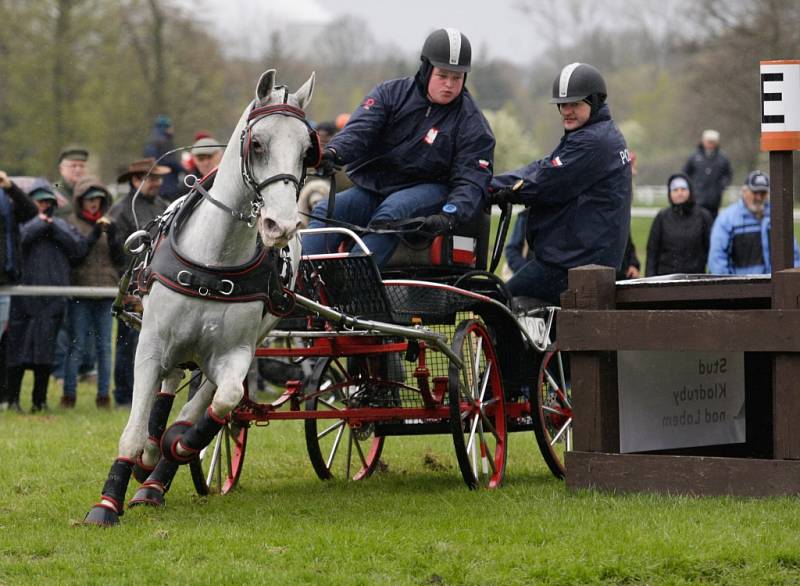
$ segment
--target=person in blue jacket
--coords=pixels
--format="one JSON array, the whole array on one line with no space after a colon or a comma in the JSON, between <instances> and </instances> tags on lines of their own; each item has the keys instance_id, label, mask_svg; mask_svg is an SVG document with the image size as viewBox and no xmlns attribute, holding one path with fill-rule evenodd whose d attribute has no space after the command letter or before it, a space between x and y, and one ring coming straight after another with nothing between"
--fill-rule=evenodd
<instances>
[{"instance_id":1,"label":"person in blue jacket","mask_svg":"<svg viewBox=\"0 0 800 586\"><path fill-rule=\"evenodd\" d=\"M613 121L606 102L607 93L604 79L595 67L582 63L574 63L564 67L554 81L551 102L557 105L565 132L555 150L548 156L518 170L497 176L492 181L492 202L502 204L508 202L525 204L530 209L527 233L535 257L519 270L507 284L512 295L538 298L557 305L560 295L567 287L567 272L570 268L591 264L605 265L617 270L621 265L629 233L632 190L631 158L624 138Z\"/></svg>"},{"instance_id":2,"label":"person in blue jacket","mask_svg":"<svg viewBox=\"0 0 800 586\"><path fill-rule=\"evenodd\" d=\"M466 77L471 68L471 46L466 36L454 29L437 29L426 38L421 54L421 65L416 76L386 81L376 86L351 116L346 125L323 150L321 168L329 170L336 166L347 165L348 175L355 186L336 195L333 219L361 226L418 217L424 218L424 232L432 235L450 231L457 225L469 222L486 203L486 193L491 177L495 139L487 122L465 86ZM368 233L364 239L380 268L388 261L398 243L397 235ZM341 237L306 236L303 240L303 254L317 254L336 250ZM313 209L313 217L322 218L328 214L328 203L324 200ZM309 228L323 227L325 222L312 218Z\"/></svg>"},{"instance_id":3,"label":"person in blue jacket","mask_svg":"<svg viewBox=\"0 0 800 586\"><path fill-rule=\"evenodd\" d=\"M503 269L503 278L507 280L523 267L526 263L534 258L534 254L526 239L528 217L529 209L525 209L517 215L513 230L504 247L504 253L506 261L506 265Z\"/></svg>"},{"instance_id":4,"label":"person in blue jacket","mask_svg":"<svg viewBox=\"0 0 800 586\"><path fill-rule=\"evenodd\" d=\"M749 174L743 187L741 198L720 212L712 227L708 266L709 272L713 274L771 274L771 267L769 245L770 222L769 189L769 177L763 172L756 170ZM800 266L800 251L795 240L794 245L794 267Z\"/></svg>"}]
</instances>

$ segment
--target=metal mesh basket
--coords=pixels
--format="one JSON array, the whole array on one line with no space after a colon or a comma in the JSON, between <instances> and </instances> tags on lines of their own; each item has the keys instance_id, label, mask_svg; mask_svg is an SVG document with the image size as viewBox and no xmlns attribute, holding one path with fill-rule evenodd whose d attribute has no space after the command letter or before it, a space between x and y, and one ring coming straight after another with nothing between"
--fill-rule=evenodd
<instances>
[{"instance_id":1,"label":"metal mesh basket","mask_svg":"<svg viewBox=\"0 0 800 586\"><path fill-rule=\"evenodd\" d=\"M388 284L385 289L392 308L392 314L395 321L403 323L410 323L413 318L420 318L424 324L450 324L454 322L456 313L467 309L475 304L475 300L463 294L447 289L424 285L414 285Z\"/></svg>"}]
</instances>

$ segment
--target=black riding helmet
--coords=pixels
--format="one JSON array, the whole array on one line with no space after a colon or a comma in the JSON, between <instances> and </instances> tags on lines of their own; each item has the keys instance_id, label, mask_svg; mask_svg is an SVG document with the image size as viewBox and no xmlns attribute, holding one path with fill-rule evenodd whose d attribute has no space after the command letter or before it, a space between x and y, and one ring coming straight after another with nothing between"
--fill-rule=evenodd
<instances>
[{"instance_id":1,"label":"black riding helmet","mask_svg":"<svg viewBox=\"0 0 800 586\"><path fill-rule=\"evenodd\" d=\"M592 108L592 115L605 103L607 95L606 85L603 77L596 68L588 64L575 62L564 67L554 81L550 103L557 104L571 103L585 100Z\"/></svg>"},{"instance_id":2,"label":"black riding helmet","mask_svg":"<svg viewBox=\"0 0 800 586\"><path fill-rule=\"evenodd\" d=\"M469 72L471 68L471 45L466 36L458 30L451 28L440 28L431 33L426 39L421 52L421 60L429 62L433 66L459 72Z\"/></svg>"}]
</instances>

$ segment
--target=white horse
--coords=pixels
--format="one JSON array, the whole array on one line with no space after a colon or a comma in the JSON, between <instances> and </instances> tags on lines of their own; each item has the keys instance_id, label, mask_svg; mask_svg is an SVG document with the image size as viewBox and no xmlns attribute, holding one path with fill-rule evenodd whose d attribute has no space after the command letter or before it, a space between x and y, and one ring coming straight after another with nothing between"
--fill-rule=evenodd
<instances>
[{"instance_id":1,"label":"white horse","mask_svg":"<svg viewBox=\"0 0 800 586\"><path fill-rule=\"evenodd\" d=\"M221 161L214 183L180 227L173 225L171 245L181 256L189 257L195 270L183 270L165 280L155 280L143 300L142 326L135 358L133 399L130 417L119 441L119 453L109 473L100 501L87 514L84 523L109 526L118 523L135 460L141 456L147 439L148 420L161 384L160 396L173 397L184 371L177 365L195 362L210 381L192 404L205 404L216 386L211 404L202 416L173 427L164 457L182 463L192 459L216 434L226 417L243 398L243 383L258 343L280 317L265 315L265 301L240 296L236 303L224 301L234 298L237 284L225 277L244 266L251 267L259 256L259 237L265 248L283 248L292 240L299 225L297 199L305 167L318 161L319 145L302 112L313 95L314 73L295 94L275 85L275 70L263 73L256 87L256 96L237 124ZM158 452L151 444L141 461L145 466L153 464ZM300 257L294 253L294 270Z\"/></svg>"}]
</instances>

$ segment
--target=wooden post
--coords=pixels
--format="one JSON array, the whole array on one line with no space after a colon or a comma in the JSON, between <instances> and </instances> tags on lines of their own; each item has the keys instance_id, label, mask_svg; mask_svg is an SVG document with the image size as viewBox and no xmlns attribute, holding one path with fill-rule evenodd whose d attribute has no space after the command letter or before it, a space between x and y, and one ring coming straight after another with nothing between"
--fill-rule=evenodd
<instances>
[{"instance_id":1,"label":"wooden post","mask_svg":"<svg viewBox=\"0 0 800 586\"><path fill-rule=\"evenodd\" d=\"M784 352L774 354L773 381L773 458L778 459L800 459L800 429L797 424L800 419L800 345L794 353ZM800 309L800 269L792 269L773 273L773 309Z\"/></svg>"},{"instance_id":2,"label":"wooden post","mask_svg":"<svg viewBox=\"0 0 800 586\"><path fill-rule=\"evenodd\" d=\"M573 434L574 450L589 452L619 452L619 417L616 362L616 354L609 352L571 352L570 360L574 422ZM566 309L613 309L615 305L615 271L611 268L594 265L569 269L569 288L562 296L562 306Z\"/></svg>"},{"instance_id":3,"label":"wooden post","mask_svg":"<svg viewBox=\"0 0 800 586\"><path fill-rule=\"evenodd\" d=\"M770 250L771 264L773 273L793 267L793 244L794 240L793 231L793 151L770 151L770 195L771 219Z\"/></svg>"}]
</instances>

